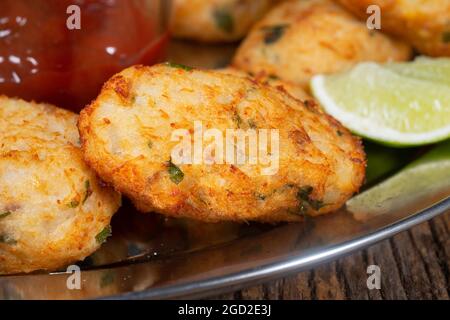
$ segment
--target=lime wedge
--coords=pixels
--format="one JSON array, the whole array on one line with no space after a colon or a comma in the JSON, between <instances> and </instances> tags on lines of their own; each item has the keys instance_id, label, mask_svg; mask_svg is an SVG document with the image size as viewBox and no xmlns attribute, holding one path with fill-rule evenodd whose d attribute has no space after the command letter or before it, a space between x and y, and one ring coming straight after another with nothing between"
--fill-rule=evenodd
<instances>
[{"instance_id":1,"label":"lime wedge","mask_svg":"<svg viewBox=\"0 0 450 320\"><path fill-rule=\"evenodd\" d=\"M347 208L354 216L358 220L366 220L367 218L392 212L394 208L403 208L408 201L421 198L421 197L439 192L448 192L450 189L450 140L439 145L423 156L406 167L397 174L368 190L350 199L346 204Z\"/></svg>"},{"instance_id":2,"label":"lime wedge","mask_svg":"<svg viewBox=\"0 0 450 320\"><path fill-rule=\"evenodd\" d=\"M443 84L446 84L450 86L450 58L431 58L420 56L415 59L413 63L408 62L406 63L388 63L383 66L395 72L404 76L414 78L432 81Z\"/></svg>"},{"instance_id":3,"label":"lime wedge","mask_svg":"<svg viewBox=\"0 0 450 320\"><path fill-rule=\"evenodd\" d=\"M371 185L390 174L397 171L411 161L412 157L417 154L417 150L412 148L408 149L391 148L378 144L372 143L369 141L365 141L364 146L367 160L366 177L365 185Z\"/></svg>"},{"instance_id":4,"label":"lime wedge","mask_svg":"<svg viewBox=\"0 0 450 320\"><path fill-rule=\"evenodd\" d=\"M374 63L361 63L349 71L328 76L320 75L313 77L311 84L312 92L328 113L337 119L345 126L357 134L372 140L392 146L416 146L440 141L450 137L450 85L444 81L432 80L434 75L428 75L429 70L427 62L417 61L397 67L393 64L385 66ZM406 75L408 69L416 69L415 74L421 74L420 78L415 76ZM445 79L447 71L437 73L441 79Z\"/></svg>"}]
</instances>

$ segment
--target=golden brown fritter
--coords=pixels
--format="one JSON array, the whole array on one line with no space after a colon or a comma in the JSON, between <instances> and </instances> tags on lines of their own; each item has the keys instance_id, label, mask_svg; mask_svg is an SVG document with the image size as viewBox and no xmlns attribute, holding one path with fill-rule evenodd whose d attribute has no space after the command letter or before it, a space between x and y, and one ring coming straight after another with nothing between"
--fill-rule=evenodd
<instances>
[{"instance_id":1,"label":"golden brown fritter","mask_svg":"<svg viewBox=\"0 0 450 320\"><path fill-rule=\"evenodd\" d=\"M137 66L126 69L109 80L95 101L81 112L78 125L85 159L100 177L131 198L139 210L147 212L153 211L175 217L188 217L211 222L225 220L244 221L253 220L273 222L301 220L304 214L313 215L328 213L340 207L362 184L365 171L365 156L360 142L335 120L323 113L311 101L306 104L277 89L248 78L211 71L199 71L170 63L149 67ZM240 129L248 134L250 128L259 134L259 145L268 134L276 133L268 139L267 155L261 146L258 150L261 154L257 163L220 161L219 146L228 129ZM203 149L198 163L174 161L174 152L181 142L173 137L176 129L185 130L187 147L195 140ZM205 129L214 129L219 138L213 140L193 138L195 120ZM234 154L239 143L235 140L229 151ZM249 155L248 145L239 153ZM274 143L278 131L279 149ZM191 156L200 149L194 146ZM261 129L276 130L262 133ZM273 164L274 171L266 170ZM189 154L185 148L185 157Z\"/></svg>"},{"instance_id":2,"label":"golden brown fritter","mask_svg":"<svg viewBox=\"0 0 450 320\"><path fill-rule=\"evenodd\" d=\"M275 7L258 23L253 28L238 50L232 64L236 68L256 74L261 72L278 77L283 80L298 84L307 89L310 78L315 74L332 73L344 70L362 61L374 61L379 62L392 61L401 61L409 59L411 54L410 47L379 32L369 30L364 23L359 21L341 7L330 0L305 0L285 2Z\"/></svg>"},{"instance_id":3,"label":"golden brown fritter","mask_svg":"<svg viewBox=\"0 0 450 320\"><path fill-rule=\"evenodd\" d=\"M379 6L381 14L381 30L399 37L412 45L421 53L432 56L450 56L450 0L337 0L343 5L359 17L366 20L369 16L366 12L369 5L375 5Z\"/></svg>"},{"instance_id":4,"label":"golden brown fritter","mask_svg":"<svg viewBox=\"0 0 450 320\"><path fill-rule=\"evenodd\" d=\"M78 143L77 115L49 105L30 103L0 96L0 274L28 272L43 269L53 270L84 258L99 248L100 244L95 237L108 226L112 215L119 208L120 196L110 189L100 186L96 174L85 165Z\"/></svg>"},{"instance_id":5,"label":"golden brown fritter","mask_svg":"<svg viewBox=\"0 0 450 320\"><path fill-rule=\"evenodd\" d=\"M256 81L270 85L280 90L284 91L288 93L294 97L300 100L311 100L313 99L301 86L285 81L280 80L278 77L261 73L254 75L252 75L238 69L230 67L226 67L228 68L218 69L218 71L224 73L242 77L249 77L255 79Z\"/></svg>"},{"instance_id":6,"label":"golden brown fritter","mask_svg":"<svg viewBox=\"0 0 450 320\"><path fill-rule=\"evenodd\" d=\"M174 7L171 23L171 30L174 37L200 41L205 42L227 42L239 40L245 36L252 25L264 15L277 0L175 0L173 5Z\"/></svg>"}]
</instances>

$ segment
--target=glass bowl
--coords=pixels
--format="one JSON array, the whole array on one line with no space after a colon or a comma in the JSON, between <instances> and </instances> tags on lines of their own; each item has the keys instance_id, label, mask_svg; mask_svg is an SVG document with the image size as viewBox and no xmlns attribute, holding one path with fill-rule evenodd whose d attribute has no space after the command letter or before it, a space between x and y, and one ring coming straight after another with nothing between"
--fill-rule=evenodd
<instances>
[{"instance_id":1,"label":"glass bowl","mask_svg":"<svg viewBox=\"0 0 450 320\"><path fill-rule=\"evenodd\" d=\"M105 80L126 67L136 64L153 64L163 59L168 38L169 0L1 0L0 5L0 94L41 102L47 102L76 111L80 110L96 96Z\"/></svg>"}]
</instances>

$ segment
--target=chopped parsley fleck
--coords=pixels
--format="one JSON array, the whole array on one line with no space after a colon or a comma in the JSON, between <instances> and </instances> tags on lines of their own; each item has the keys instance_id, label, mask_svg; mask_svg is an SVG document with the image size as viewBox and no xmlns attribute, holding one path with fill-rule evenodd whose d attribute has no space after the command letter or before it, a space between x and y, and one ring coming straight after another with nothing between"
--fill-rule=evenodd
<instances>
[{"instance_id":1,"label":"chopped parsley fleck","mask_svg":"<svg viewBox=\"0 0 450 320\"><path fill-rule=\"evenodd\" d=\"M278 41L283 35L285 31L285 29L289 26L284 24L285 25L277 25L265 27L262 29L264 32L264 43L267 44L272 44Z\"/></svg>"},{"instance_id":2,"label":"chopped parsley fleck","mask_svg":"<svg viewBox=\"0 0 450 320\"><path fill-rule=\"evenodd\" d=\"M235 114L234 113L232 120L233 118L233 122L235 122L238 128L241 128L242 123L242 119L238 113L236 111Z\"/></svg>"},{"instance_id":3,"label":"chopped parsley fleck","mask_svg":"<svg viewBox=\"0 0 450 320\"><path fill-rule=\"evenodd\" d=\"M112 234L112 229L110 225L108 225L101 231L96 235L96 241L100 244L106 242L107 238L111 236Z\"/></svg>"},{"instance_id":4,"label":"chopped parsley fleck","mask_svg":"<svg viewBox=\"0 0 450 320\"><path fill-rule=\"evenodd\" d=\"M297 198L299 199L300 203L300 209L302 212L306 212L305 204L309 205L312 208L317 211L318 210L325 206L325 204L320 200L312 199L310 196L313 191L313 187L311 186L304 186L300 188L299 189L297 193Z\"/></svg>"},{"instance_id":5,"label":"chopped parsley fleck","mask_svg":"<svg viewBox=\"0 0 450 320\"><path fill-rule=\"evenodd\" d=\"M170 180L176 184L178 184L183 180L184 176L184 174L179 167L172 163L171 159L168 164L168 170L170 178Z\"/></svg>"},{"instance_id":6,"label":"chopped parsley fleck","mask_svg":"<svg viewBox=\"0 0 450 320\"><path fill-rule=\"evenodd\" d=\"M79 201L77 200L73 200L68 204L66 205L70 208L74 208L78 207L79 203Z\"/></svg>"},{"instance_id":7,"label":"chopped parsley fleck","mask_svg":"<svg viewBox=\"0 0 450 320\"><path fill-rule=\"evenodd\" d=\"M82 204L84 204L89 197L91 194L92 196L93 191L91 187L90 182L91 181L87 180L85 182L85 195L83 199Z\"/></svg>"},{"instance_id":8,"label":"chopped parsley fleck","mask_svg":"<svg viewBox=\"0 0 450 320\"><path fill-rule=\"evenodd\" d=\"M10 215L12 213L10 211L7 211L0 213L0 219L3 218L4 218Z\"/></svg>"},{"instance_id":9,"label":"chopped parsley fleck","mask_svg":"<svg viewBox=\"0 0 450 320\"><path fill-rule=\"evenodd\" d=\"M309 202L310 206L315 210L320 210L323 206L324 208L324 204L323 201L319 200L310 199Z\"/></svg>"},{"instance_id":10,"label":"chopped parsley fleck","mask_svg":"<svg viewBox=\"0 0 450 320\"><path fill-rule=\"evenodd\" d=\"M297 195L300 199L305 201L309 201L310 194L312 193L313 189L313 187L309 186L304 186L299 189Z\"/></svg>"},{"instance_id":11,"label":"chopped parsley fleck","mask_svg":"<svg viewBox=\"0 0 450 320\"><path fill-rule=\"evenodd\" d=\"M264 194L258 193L257 192L256 197L257 199L263 201L267 198L266 197Z\"/></svg>"},{"instance_id":12,"label":"chopped parsley fleck","mask_svg":"<svg viewBox=\"0 0 450 320\"><path fill-rule=\"evenodd\" d=\"M213 14L214 20L217 27L227 33L232 33L234 29L234 20L231 14L225 9L218 9L213 12Z\"/></svg>"},{"instance_id":13,"label":"chopped parsley fleck","mask_svg":"<svg viewBox=\"0 0 450 320\"><path fill-rule=\"evenodd\" d=\"M149 141L147 144L148 148L151 149L152 149L153 145L152 141Z\"/></svg>"},{"instance_id":14,"label":"chopped parsley fleck","mask_svg":"<svg viewBox=\"0 0 450 320\"><path fill-rule=\"evenodd\" d=\"M17 244L17 241L11 237L7 235L0 235L0 243L8 244L9 245L13 245Z\"/></svg>"},{"instance_id":15,"label":"chopped parsley fleck","mask_svg":"<svg viewBox=\"0 0 450 320\"><path fill-rule=\"evenodd\" d=\"M442 35L442 41L445 43L450 43L450 31L446 31L448 32L444 32Z\"/></svg>"},{"instance_id":16,"label":"chopped parsley fleck","mask_svg":"<svg viewBox=\"0 0 450 320\"><path fill-rule=\"evenodd\" d=\"M185 65L171 62L166 62L165 65L170 67L175 68L181 69L186 71L190 71L194 69L193 68Z\"/></svg>"}]
</instances>

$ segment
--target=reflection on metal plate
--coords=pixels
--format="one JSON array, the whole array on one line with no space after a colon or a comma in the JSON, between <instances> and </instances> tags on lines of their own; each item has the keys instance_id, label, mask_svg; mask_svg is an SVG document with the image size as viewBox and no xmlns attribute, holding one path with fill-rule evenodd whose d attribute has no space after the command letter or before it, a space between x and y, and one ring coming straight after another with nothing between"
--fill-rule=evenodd
<instances>
[{"instance_id":1,"label":"reflection on metal plate","mask_svg":"<svg viewBox=\"0 0 450 320\"><path fill-rule=\"evenodd\" d=\"M209 224L185 220L166 219L158 215L137 213L127 202L113 220L113 237L97 252L80 264L81 270L81 290L68 290L67 283L70 274L64 272L9 276L0 277L0 299L78 299L110 297L124 299L136 299L198 297L237 289L241 287L309 268L379 241L446 211L450 210L450 190L445 182L428 189L414 188L396 194L395 205L389 206L382 215L366 215L361 219L344 209L337 213L312 219L306 219L304 223L274 225L225 223ZM214 48L211 54L203 53L197 56L208 58L195 64L207 67L218 67L219 61L223 66L230 54ZM183 44L178 43L172 46L177 52L172 54L176 62L190 64L176 59L183 53ZM186 52L193 51L194 59L198 52L190 44Z\"/></svg>"}]
</instances>

